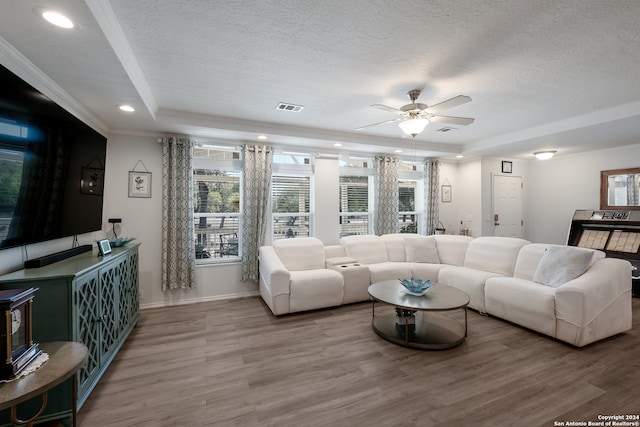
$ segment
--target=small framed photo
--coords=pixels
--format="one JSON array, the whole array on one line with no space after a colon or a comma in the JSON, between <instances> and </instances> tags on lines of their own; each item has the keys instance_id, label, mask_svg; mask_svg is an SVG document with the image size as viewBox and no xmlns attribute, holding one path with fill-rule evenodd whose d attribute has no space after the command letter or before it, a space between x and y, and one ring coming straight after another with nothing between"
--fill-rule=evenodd
<instances>
[{"instance_id":1,"label":"small framed photo","mask_svg":"<svg viewBox=\"0 0 640 427\"><path fill-rule=\"evenodd\" d=\"M105 239L98 241L98 246L99 254L100 256L104 256L111 253L112 251L109 240Z\"/></svg>"},{"instance_id":2,"label":"small framed photo","mask_svg":"<svg viewBox=\"0 0 640 427\"><path fill-rule=\"evenodd\" d=\"M452 200L452 189L451 185L442 185L441 190L441 199L443 203L450 203Z\"/></svg>"},{"instance_id":3,"label":"small framed photo","mask_svg":"<svg viewBox=\"0 0 640 427\"><path fill-rule=\"evenodd\" d=\"M141 198L151 198L151 172L145 172L129 171L129 190L128 197Z\"/></svg>"},{"instance_id":4,"label":"small framed photo","mask_svg":"<svg viewBox=\"0 0 640 427\"><path fill-rule=\"evenodd\" d=\"M502 161L502 173L512 173L512 162L510 161Z\"/></svg>"}]
</instances>

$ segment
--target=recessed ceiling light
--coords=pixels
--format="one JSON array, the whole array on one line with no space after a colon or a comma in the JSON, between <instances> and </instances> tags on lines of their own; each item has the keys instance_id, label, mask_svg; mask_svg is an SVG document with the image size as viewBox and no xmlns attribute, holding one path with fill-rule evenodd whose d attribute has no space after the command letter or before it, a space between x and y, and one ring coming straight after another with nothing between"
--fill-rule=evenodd
<instances>
[{"instance_id":1,"label":"recessed ceiling light","mask_svg":"<svg viewBox=\"0 0 640 427\"><path fill-rule=\"evenodd\" d=\"M135 110L132 106L128 105L121 105L120 104L119 109L126 112L134 112Z\"/></svg>"},{"instance_id":2,"label":"recessed ceiling light","mask_svg":"<svg viewBox=\"0 0 640 427\"><path fill-rule=\"evenodd\" d=\"M455 158L464 158L464 155L460 154L455 156L457 157Z\"/></svg>"},{"instance_id":3,"label":"recessed ceiling light","mask_svg":"<svg viewBox=\"0 0 640 427\"><path fill-rule=\"evenodd\" d=\"M74 28L74 24L68 17L61 13L50 9L45 9L40 12L42 17L47 21L52 24L59 27L63 28L68 29Z\"/></svg>"},{"instance_id":4,"label":"recessed ceiling light","mask_svg":"<svg viewBox=\"0 0 640 427\"><path fill-rule=\"evenodd\" d=\"M401 153L404 151L401 149L396 149L395 152L397 153Z\"/></svg>"},{"instance_id":5,"label":"recessed ceiling light","mask_svg":"<svg viewBox=\"0 0 640 427\"><path fill-rule=\"evenodd\" d=\"M265 140L269 138L265 135L259 135L258 134L257 139L261 140Z\"/></svg>"},{"instance_id":6,"label":"recessed ceiling light","mask_svg":"<svg viewBox=\"0 0 640 427\"><path fill-rule=\"evenodd\" d=\"M334 143L333 145L336 147L340 147L344 145L341 143Z\"/></svg>"}]
</instances>

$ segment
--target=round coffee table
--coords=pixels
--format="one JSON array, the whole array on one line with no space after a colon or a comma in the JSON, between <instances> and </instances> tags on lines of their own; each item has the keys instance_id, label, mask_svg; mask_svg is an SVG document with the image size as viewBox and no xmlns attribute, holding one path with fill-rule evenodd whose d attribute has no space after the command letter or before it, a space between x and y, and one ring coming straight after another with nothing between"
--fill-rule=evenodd
<instances>
[{"instance_id":1,"label":"round coffee table","mask_svg":"<svg viewBox=\"0 0 640 427\"><path fill-rule=\"evenodd\" d=\"M461 344L467 336L467 307L469 303L469 298L467 294L455 288L440 284L435 284L426 291L425 295L419 296L411 295L404 292L405 288L396 280L389 280L375 283L369 286L368 290L372 303L372 328L381 337L391 342L413 348L433 350L438 350L451 348ZM458 310L464 310L464 322L458 321L437 312ZM376 301L394 306L396 310L388 310L376 313Z\"/></svg>"}]
</instances>

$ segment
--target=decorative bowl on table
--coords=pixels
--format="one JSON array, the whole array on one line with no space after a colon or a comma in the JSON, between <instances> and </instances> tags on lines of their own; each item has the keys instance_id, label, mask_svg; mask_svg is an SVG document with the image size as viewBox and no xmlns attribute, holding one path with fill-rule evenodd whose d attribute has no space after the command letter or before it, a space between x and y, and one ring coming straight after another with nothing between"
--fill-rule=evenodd
<instances>
[{"instance_id":1,"label":"decorative bowl on table","mask_svg":"<svg viewBox=\"0 0 640 427\"><path fill-rule=\"evenodd\" d=\"M110 239L109 242L111 247L120 247L124 246L137 238L133 237L120 237L122 238Z\"/></svg>"},{"instance_id":2,"label":"decorative bowl on table","mask_svg":"<svg viewBox=\"0 0 640 427\"><path fill-rule=\"evenodd\" d=\"M432 286L432 282L429 280L424 281L420 279L414 278L409 279L399 279L400 283L406 288L403 291L408 294L413 295L420 296L425 294L428 289Z\"/></svg>"}]
</instances>

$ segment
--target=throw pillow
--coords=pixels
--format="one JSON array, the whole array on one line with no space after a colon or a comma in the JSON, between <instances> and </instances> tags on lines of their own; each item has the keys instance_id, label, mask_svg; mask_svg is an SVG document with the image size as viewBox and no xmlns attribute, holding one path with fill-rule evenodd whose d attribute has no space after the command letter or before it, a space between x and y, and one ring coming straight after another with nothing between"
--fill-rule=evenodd
<instances>
[{"instance_id":1,"label":"throw pillow","mask_svg":"<svg viewBox=\"0 0 640 427\"><path fill-rule=\"evenodd\" d=\"M557 287L580 276L586 271L590 264L593 255L593 251L574 247L564 246L551 246L546 249L539 263L533 277L533 281L545 285L553 287Z\"/></svg>"},{"instance_id":2,"label":"throw pillow","mask_svg":"<svg viewBox=\"0 0 640 427\"><path fill-rule=\"evenodd\" d=\"M435 239L431 237L413 237L405 239L406 247L406 256L407 262L430 263L439 263L439 259Z\"/></svg>"}]
</instances>

